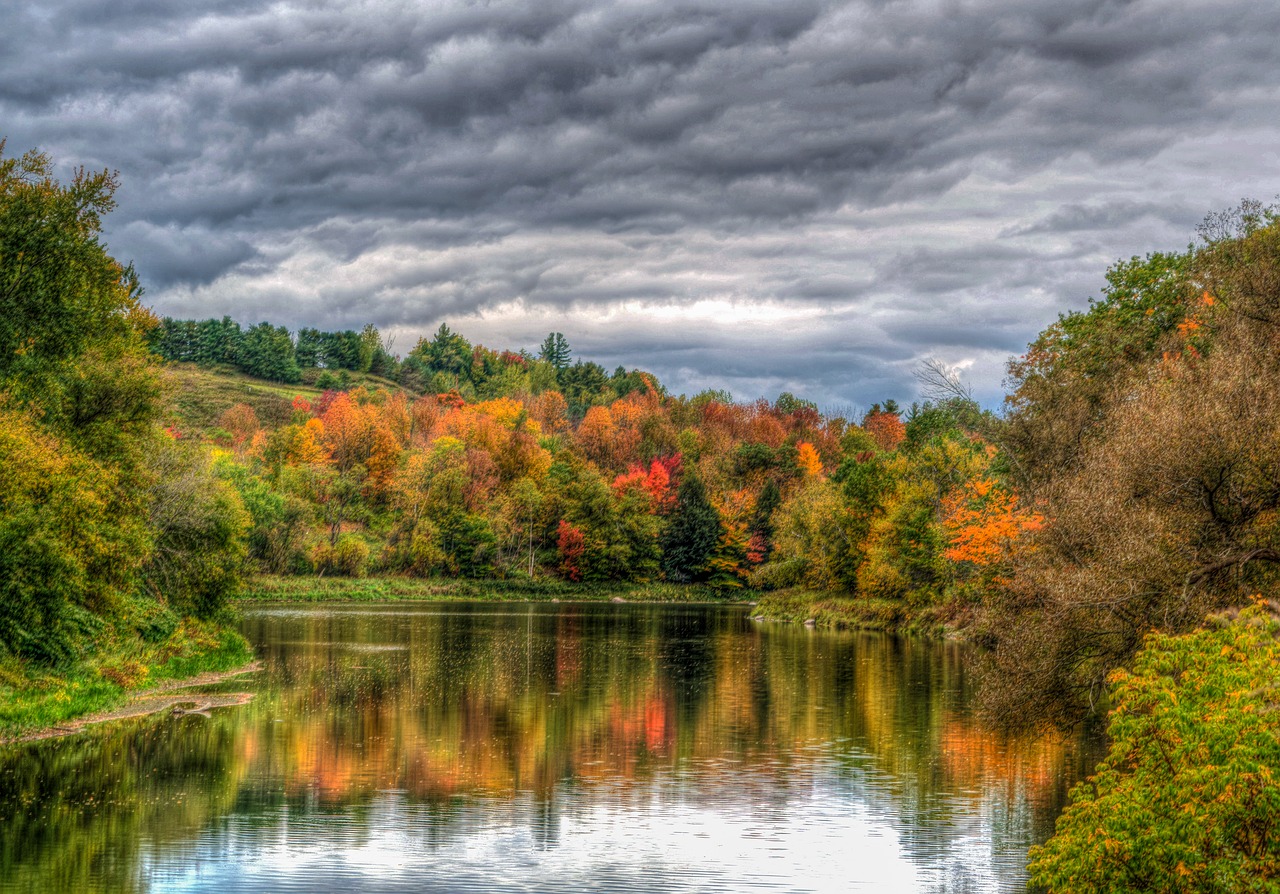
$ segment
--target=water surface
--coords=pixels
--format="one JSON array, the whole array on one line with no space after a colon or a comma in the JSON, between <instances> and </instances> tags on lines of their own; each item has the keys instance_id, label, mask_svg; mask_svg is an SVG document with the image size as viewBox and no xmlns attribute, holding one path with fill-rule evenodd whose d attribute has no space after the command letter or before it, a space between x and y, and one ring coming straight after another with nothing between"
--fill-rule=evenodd
<instances>
[{"instance_id":1,"label":"water surface","mask_svg":"<svg viewBox=\"0 0 1280 894\"><path fill-rule=\"evenodd\" d=\"M263 671L223 686L255 692L252 703L199 716L157 716L0 751L0 891L385 892L610 892L1011 891L1023 889L1026 847L1047 837L1069 787L1099 757L1097 743L1078 739L1006 740L984 729L971 714L961 645L872 634L839 634L750 621L744 607L556 604L451 604L267 607L246 610L243 628L263 659Z\"/></svg>"}]
</instances>

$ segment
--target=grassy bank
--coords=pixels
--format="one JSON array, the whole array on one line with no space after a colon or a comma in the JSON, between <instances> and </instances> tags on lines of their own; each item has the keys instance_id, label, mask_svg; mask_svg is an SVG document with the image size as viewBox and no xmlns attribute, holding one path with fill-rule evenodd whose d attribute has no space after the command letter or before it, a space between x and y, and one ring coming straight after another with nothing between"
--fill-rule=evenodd
<instances>
[{"instance_id":1,"label":"grassy bank","mask_svg":"<svg viewBox=\"0 0 1280 894\"><path fill-rule=\"evenodd\" d=\"M258 601L316 602L325 601L372 602L405 600L534 601L609 601L615 599L639 602L746 602L755 599L754 591L717 589L708 587L661 582L641 583L573 583L551 578L489 581L395 577L352 578L261 576L248 581L238 600L243 604Z\"/></svg>"},{"instance_id":2,"label":"grassy bank","mask_svg":"<svg viewBox=\"0 0 1280 894\"><path fill-rule=\"evenodd\" d=\"M767 620L800 623L811 619L816 626L831 629L861 629L941 635L960 626L961 620L952 608L914 608L901 601L859 598L800 588L765 593L662 582L636 583L573 583L557 579L481 580L427 579L389 576L354 578L263 575L248 581L237 601L243 605L258 602L381 602L404 601L607 601L619 599L631 602L685 603L759 603L753 613Z\"/></svg>"},{"instance_id":3,"label":"grassy bank","mask_svg":"<svg viewBox=\"0 0 1280 894\"><path fill-rule=\"evenodd\" d=\"M828 592L798 588L793 588L761 594L754 614L767 620L801 623L811 621L818 627L833 629L856 629L937 635L944 635L960 627L962 619L953 607L913 607L902 601L844 596Z\"/></svg>"},{"instance_id":4,"label":"grassy bank","mask_svg":"<svg viewBox=\"0 0 1280 894\"><path fill-rule=\"evenodd\" d=\"M0 661L0 742L15 739L39 730L54 727L78 717L115 708L135 692L165 682L192 677L200 673L226 671L242 666L252 659L251 649L242 636L229 628L187 620L162 642L149 644L140 639L107 644L96 656L68 668L48 669L14 659Z\"/></svg>"}]
</instances>

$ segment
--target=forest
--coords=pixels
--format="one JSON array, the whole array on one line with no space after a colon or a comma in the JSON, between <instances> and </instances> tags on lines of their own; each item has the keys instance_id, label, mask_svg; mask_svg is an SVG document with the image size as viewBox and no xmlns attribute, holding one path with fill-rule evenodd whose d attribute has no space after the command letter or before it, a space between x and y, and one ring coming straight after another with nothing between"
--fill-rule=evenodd
<instances>
[{"instance_id":1,"label":"forest","mask_svg":"<svg viewBox=\"0 0 1280 894\"><path fill-rule=\"evenodd\" d=\"M1274 711L1275 624L1272 598L1280 545L1280 223L1272 209L1250 202L1207 219L1189 248L1115 263L1089 309L1062 315L1008 365L1009 394L999 413L979 406L943 364L921 367L921 400L906 407L889 398L848 419L792 394L740 403L724 392L672 395L653 374L576 359L564 334L551 332L536 351L476 346L445 323L398 358L373 325L342 333L222 320L157 319L143 304L135 272L112 258L99 237L117 185L112 174L80 171L63 185L45 155L0 159L0 684L12 692L36 691L59 673L84 685L127 688L198 652L247 658L217 622L247 576L395 576L594 584L667 582L760 597L761 613L848 623L929 624L962 631L982 649L986 713L997 725L1069 725L1110 703L1113 753L1032 865L1037 882L1053 890L1242 890L1280 874L1275 736L1242 718ZM237 372L278 385L244 400L184 404L181 382ZM1145 823L1181 849L1140 864L1132 829ZM1243 689L1199 692L1208 716L1184 717L1190 696L1174 692L1193 667L1197 681ZM1125 793L1154 779L1167 787L1168 812ZM1111 830L1078 819L1112 797ZM1205 765L1216 767L1217 788L1202 785Z\"/></svg>"}]
</instances>

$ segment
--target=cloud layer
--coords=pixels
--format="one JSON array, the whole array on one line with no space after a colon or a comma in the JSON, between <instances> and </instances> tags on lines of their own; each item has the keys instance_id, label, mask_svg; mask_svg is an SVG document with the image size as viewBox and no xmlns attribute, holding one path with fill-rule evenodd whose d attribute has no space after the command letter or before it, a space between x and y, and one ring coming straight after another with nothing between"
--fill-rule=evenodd
<instances>
[{"instance_id":1,"label":"cloud layer","mask_svg":"<svg viewBox=\"0 0 1280 894\"><path fill-rule=\"evenodd\" d=\"M404 350L443 321L487 345L534 347L551 328L565 333L579 356L656 371L677 391L723 386L742 399L789 389L831 406L914 397L912 370L927 356L961 366L984 401L997 401L1003 363L1061 311L1084 305L1115 258L1186 245L1199 218L1244 196L1272 199L1280 181L1280 10L1264 4L1009 0L922 2L581 0L279 3L45 0L13 12L0 39L0 128L12 152L39 146L61 163L120 169L125 184L107 235L113 252L135 261L158 313L336 327L376 323Z\"/></svg>"}]
</instances>

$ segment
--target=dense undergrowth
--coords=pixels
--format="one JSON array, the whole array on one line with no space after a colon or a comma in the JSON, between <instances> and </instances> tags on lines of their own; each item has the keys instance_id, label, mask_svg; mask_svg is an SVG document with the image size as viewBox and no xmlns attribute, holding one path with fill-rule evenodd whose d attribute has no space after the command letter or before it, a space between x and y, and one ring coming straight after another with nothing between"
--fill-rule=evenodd
<instances>
[{"instance_id":1,"label":"dense undergrowth","mask_svg":"<svg viewBox=\"0 0 1280 894\"><path fill-rule=\"evenodd\" d=\"M169 681L182 680L208 672L221 672L236 669L252 660L252 651L245 639L228 626L188 618L159 641L131 635L105 637L93 656L68 667L52 668L10 657L0 662L0 741L47 729L82 716L116 708L132 694Z\"/></svg>"}]
</instances>

